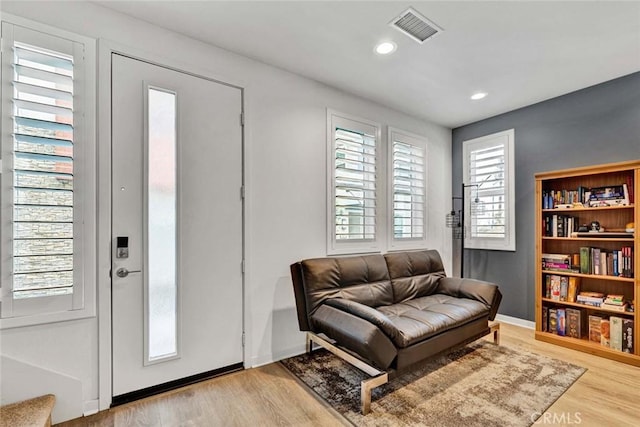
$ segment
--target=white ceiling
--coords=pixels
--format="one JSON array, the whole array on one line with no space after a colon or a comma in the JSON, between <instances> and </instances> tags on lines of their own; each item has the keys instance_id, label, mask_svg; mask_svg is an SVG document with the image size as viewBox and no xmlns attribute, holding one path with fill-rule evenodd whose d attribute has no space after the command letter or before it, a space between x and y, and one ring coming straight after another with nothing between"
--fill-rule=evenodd
<instances>
[{"instance_id":1,"label":"white ceiling","mask_svg":"<svg viewBox=\"0 0 640 427\"><path fill-rule=\"evenodd\" d=\"M635 72L640 71L640 2L538 2L429 2L417 1L291 2L199 1L103 1L101 5L226 49L299 74L419 117L453 128ZM387 24L410 5L446 31L421 46ZM374 45L381 40L393 40L399 47L394 54L383 58L373 52ZM469 96L477 91L489 92L489 96L480 101L470 101Z\"/></svg>"}]
</instances>

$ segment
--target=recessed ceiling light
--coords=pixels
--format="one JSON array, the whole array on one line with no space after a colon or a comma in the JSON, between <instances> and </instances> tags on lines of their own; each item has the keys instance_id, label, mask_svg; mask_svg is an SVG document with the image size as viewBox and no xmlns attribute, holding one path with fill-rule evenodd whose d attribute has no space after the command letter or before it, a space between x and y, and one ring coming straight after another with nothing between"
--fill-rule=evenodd
<instances>
[{"instance_id":1,"label":"recessed ceiling light","mask_svg":"<svg viewBox=\"0 0 640 427\"><path fill-rule=\"evenodd\" d=\"M487 93L483 92L479 92L474 94L470 97L472 100L479 100L485 98L487 95Z\"/></svg>"},{"instance_id":2,"label":"recessed ceiling light","mask_svg":"<svg viewBox=\"0 0 640 427\"><path fill-rule=\"evenodd\" d=\"M386 55L391 53L395 51L397 47L397 45L393 42L383 42L378 44L375 48L375 52L382 55Z\"/></svg>"}]
</instances>

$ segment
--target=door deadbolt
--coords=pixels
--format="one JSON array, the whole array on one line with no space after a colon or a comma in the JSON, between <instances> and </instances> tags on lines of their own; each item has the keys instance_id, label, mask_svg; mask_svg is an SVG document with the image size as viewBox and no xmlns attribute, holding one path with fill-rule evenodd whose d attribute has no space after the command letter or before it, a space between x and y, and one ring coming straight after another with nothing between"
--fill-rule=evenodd
<instances>
[{"instance_id":1,"label":"door deadbolt","mask_svg":"<svg viewBox=\"0 0 640 427\"><path fill-rule=\"evenodd\" d=\"M116 258L120 258L120 259L129 257L129 240L128 236L118 236L116 240Z\"/></svg>"},{"instance_id":2,"label":"door deadbolt","mask_svg":"<svg viewBox=\"0 0 640 427\"><path fill-rule=\"evenodd\" d=\"M116 275L120 278L125 278L131 273L138 273L142 271L140 270L129 271L128 269L122 267L116 270Z\"/></svg>"}]
</instances>

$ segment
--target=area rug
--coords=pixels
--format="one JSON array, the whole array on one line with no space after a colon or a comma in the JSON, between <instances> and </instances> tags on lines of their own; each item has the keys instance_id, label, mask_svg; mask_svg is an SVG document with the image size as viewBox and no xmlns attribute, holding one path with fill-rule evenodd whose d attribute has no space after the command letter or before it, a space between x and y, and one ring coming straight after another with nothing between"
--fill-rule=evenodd
<instances>
[{"instance_id":1,"label":"area rug","mask_svg":"<svg viewBox=\"0 0 640 427\"><path fill-rule=\"evenodd\" d=\"M585 368L515 348L499 346L487 341L481 340L457 350L432 359L421 366L373 390L371 412L364 417L360 411L360 381L368 376L327 351L323 349L280 361L283 365L339 413L356 426L436 426L440 427L499 426L530 426L585 372Z\"/></svg>"}]
</instances>

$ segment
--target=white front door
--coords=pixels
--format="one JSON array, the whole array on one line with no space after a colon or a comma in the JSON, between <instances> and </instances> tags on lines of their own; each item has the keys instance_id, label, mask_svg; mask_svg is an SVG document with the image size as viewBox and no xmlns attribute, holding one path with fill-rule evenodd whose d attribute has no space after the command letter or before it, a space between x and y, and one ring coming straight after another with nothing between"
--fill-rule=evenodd
<instances>
[{"instance_id":1,"label":"white front door","mask_svg":"<svg viewBox=\"0 0 640 427\"><path fill-rule=\"evenodd\" d=\"M241 125L242 91L238 88L122 56L112 54L112 314L113 396L136 395L191 377L205 376L218 370L241 367L243 355L242 288L242 129Z\"/></svg>"}]
</instances>

